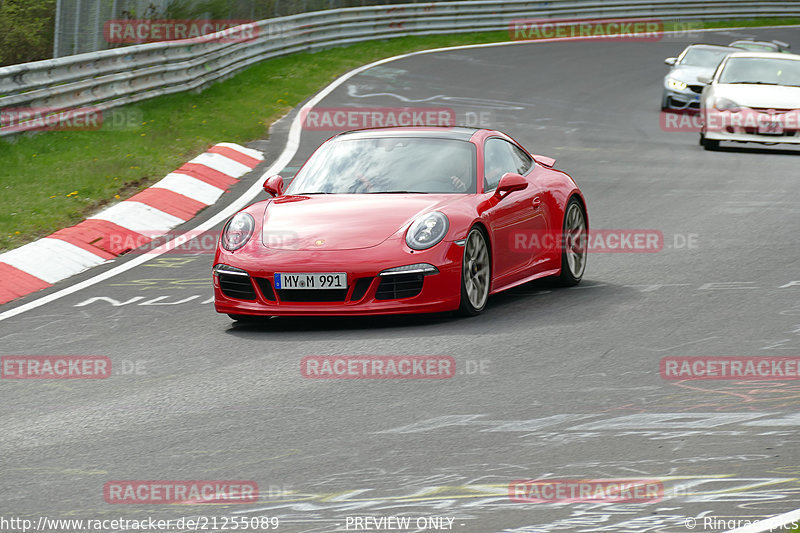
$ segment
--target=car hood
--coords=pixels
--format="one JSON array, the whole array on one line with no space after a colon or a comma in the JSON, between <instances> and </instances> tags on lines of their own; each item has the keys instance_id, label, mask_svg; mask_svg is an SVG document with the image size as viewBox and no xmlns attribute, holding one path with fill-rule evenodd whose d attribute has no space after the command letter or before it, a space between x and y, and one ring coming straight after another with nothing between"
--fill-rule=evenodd
<instances>
[{"instance_id":1,"label":"car hood","mask_svg":"<svg viewBox=\"0 0 800 533\"><path fill-rule=\"evenodd\" d=\"M697 76L711 76L716 69L716 67L711 68L707 67L693 66L677 66L670 71L665 78L673 78L691 85L704 85L697 80Z\"/></svg>"},{"instance_id":2,"label":"car hood","mask_svg":"<svg viewBox=\"0 0 800 533\"><path fill-rule=\"evenodd\" d=\"M714 92L714 96L727 98L741 106L749 107L779 109L795 109L800 108L800 87L769 85L727 84L716 84Z\"/></svg>"},{"instance_id":3,"label":"car hood","mask_svg":"<svg viewBox=\"0 0 800 533\"><path fill-rule=\"evenodd\" d=\"M380 244L402 229L420 214L441 208L465 196L456 194L336 194L330 195L286 196L277 198L269 202L265 210L262 229L262 243L268 248L280 250L346 250L372 247Z\"/></svg>"}]
</instances>

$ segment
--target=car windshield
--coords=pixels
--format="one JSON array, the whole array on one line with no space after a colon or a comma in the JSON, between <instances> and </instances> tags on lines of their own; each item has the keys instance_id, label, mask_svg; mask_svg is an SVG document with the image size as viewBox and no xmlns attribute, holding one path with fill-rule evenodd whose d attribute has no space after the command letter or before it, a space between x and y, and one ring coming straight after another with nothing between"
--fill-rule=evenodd
<instances>
[{"instance_id":1,"label":"car windshield","mask_svg":"<svg viewBox=\"0 0 800 533\"><path fill-rule=\"evenodd\" d=\"M738 83L746 83L793 86L800 86L800 60L751 57L732 57L726 63L719 77L719 83L733 84Z\"/></svg>"},{"instance_id":2,"label":"car windshield","mask_svg":"<svg viewBox=\"0 0 800 533\"><path fill-rule=\"evenodd\" d=\"M681 60L680 65L693 66L714 68L719 64L724 57L731 53L729 50L700 47L690 47Z\"/></svg>"},{"instance_id":3,"label":"car windshield","mask_svg":"<svg viewBox=\"0 0 800 533\"><path fill-rule=\"evenodd\" d=\"M476 193L476 160L474 145L467 141L451 139L396 137L376 138L342 139L331 141L317 150L299 172L287 190L287 194L297 195L310 194L424 193Z\"/></svg>"}]
</instances>

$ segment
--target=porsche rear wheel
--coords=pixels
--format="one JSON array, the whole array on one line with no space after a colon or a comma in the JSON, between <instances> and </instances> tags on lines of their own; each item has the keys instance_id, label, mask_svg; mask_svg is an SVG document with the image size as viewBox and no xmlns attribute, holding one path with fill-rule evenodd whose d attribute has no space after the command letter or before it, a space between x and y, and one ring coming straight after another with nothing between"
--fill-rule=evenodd
<instances>
[{"instance_id":1,"label":"porsche rear wheel","mask_svg":"<svg viewBox=\"0 0 800 533\"><path fill-rule=\"evenodd\" d=\"M464 316L473 316L478 314L485 308L489 295L491 280L491 263L488 245L484 233L475 226L470 231L466 239L462 264L461 289L461 301L458 313Z\"/></svg>"},{"instance_id":2,"label":"porsche rear wheel","mask_svg":"<svg viewBox=\"0 0 800 533\"><path fill-rule=\"evenodd\" d=\"M561 268L560 281L562 285L571 286L578 284L581 280L584 273L588 252L588 233L585 212L579 200L574 197L567 203L563 226Z\"/></svg>"}]
</instances>

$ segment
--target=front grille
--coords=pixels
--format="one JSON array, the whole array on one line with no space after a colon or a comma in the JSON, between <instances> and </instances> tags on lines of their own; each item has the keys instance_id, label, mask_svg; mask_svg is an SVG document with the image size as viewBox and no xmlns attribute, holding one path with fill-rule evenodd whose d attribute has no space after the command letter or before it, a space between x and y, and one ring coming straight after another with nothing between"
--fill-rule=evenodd
<instances>
[{"instance_id":1,"label":"front grille","mask_svg":"<svg viewBox=\"0 0 800 533\"><path fill-rule=\"evenodd\" d=\"M692 92L697 93L701 93L704 87L703 85L688 85L688 87Z\"/></svg>"},{"instance_id":2,"label":"front grille","mask_svg":"<svg viewBox=\"0 0 800 533\"><path fill-rule=\"evenodd\" d=\"M280 300L284 302L344 302L349 289L311 289L293 290L279 289L276 291Z\"/></svg>"},{"instance_id":3,"label":"front grille","mask_svg":"<svg viewBox=\"0 0 800 533\"><path fill-rule=\"evenodd\" d=\"M269 279L256 277L255 280L262 294L266 300L271 301L275 301L275 295L271 281Z\"/></svg>"},{"instance_id":4,"label":"front grille","mask_svg":"<svg viewBox=\"0 0 800 533\"><path fill-rule=\"evenodd\" d=\"M381 277L381 281L376 292L376 300L382 300L409 298L418 295L422 289L424 278L423 274L401 274Z\"/></svg>"},{"instance_id":5,"label":"front grille","mask_svg":"<svg viewBox=\"0 0 800 533\"><path fill-rule=\"evenodd\" d=\"M219 271L218 276L221 290L224 295L230 298L245 300L256 300L256 293L249 276L227 274Z\"/></svg>"}]
</instances>

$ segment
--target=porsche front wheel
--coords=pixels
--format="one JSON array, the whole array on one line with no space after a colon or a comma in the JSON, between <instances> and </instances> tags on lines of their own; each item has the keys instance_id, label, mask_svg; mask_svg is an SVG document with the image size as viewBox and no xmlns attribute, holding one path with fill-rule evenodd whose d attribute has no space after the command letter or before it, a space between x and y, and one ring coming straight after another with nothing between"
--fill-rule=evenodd
<instances>
[{"instance_id":1,"label":"porsche front wheel","mask_svg":"<svg viewBox=\"0 0 800 533\"><path fill-rule=\"evenodd\" d=\"M491 280L491 264L489 250L485 235L479 228L472 228L466 239L462 264L461 287L461 301L458 313L464 316L473 316L478 314L485 308L489 295Z\"/></svg>"},{"instance_id":2,"label":"porsche front wheel","mask_svg":"<svg viewBox=\"0 0 800 533\"><path fill-rule=\"evenodd\" d=\"M563 286L572 286L578 284L581 280L585 270L588 247L588 233L585 213L580 201L573 197L568 203L566 208L563 226L561 268L560 280Z\"/></svg>"}]
</instances>

